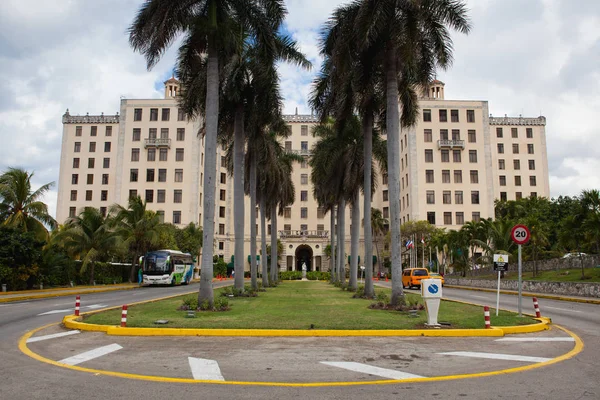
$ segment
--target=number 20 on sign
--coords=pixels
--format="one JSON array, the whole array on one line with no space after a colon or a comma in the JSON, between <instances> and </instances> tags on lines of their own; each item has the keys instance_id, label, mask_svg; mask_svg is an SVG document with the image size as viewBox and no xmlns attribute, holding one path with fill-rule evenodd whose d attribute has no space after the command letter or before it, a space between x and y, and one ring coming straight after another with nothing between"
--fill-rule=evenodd
<instances>
[{"instance_id":1,"label":"number 20 on sign","mask_svg":"<svg viewBox=\"0 0 600 400\"><path fill-rule=\"evenodd\" d=\"M519 245L521 245L526 244L529 240L531 235L529 229L524 225L519 224L514 226L511 232L511 237L514 242Z\"/></svg>"}]
</instances>

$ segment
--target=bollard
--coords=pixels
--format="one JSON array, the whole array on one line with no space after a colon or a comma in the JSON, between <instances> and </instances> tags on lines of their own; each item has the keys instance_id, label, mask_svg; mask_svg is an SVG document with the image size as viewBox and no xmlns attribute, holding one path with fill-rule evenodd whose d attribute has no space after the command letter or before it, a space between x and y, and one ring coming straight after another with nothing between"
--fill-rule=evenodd
<instances>
[{"instance_id":1,"label":"bollard","mask_svg":"<svg viewBox=\"0 0 600 400\"><path fill-rule=\"evenodd\" d=\"M484 310L485 328L487 329L491 328L489 306L484 306Z\"/></svg>"},{"instance_id":2,"label":"bollard","mask_svg":"<svg viewBox=\"0 0 600 400\"><path fill-rule=\"evenodd\" d=\"M7 292L7 286L6 284L2 284L2 292Z\"/></svg>"},{"instance_id":3,"label":"bollard","mask_svg":"<svg viewBox=\"0 0 600 400\"><path fill-rule=\"evenodd\" d=\"M541 317L541 313L539 307L538 301L536 297L533 297L533 301L534 307L536 314L536 318L540 318Z\"/></svg>"},{"instance_id":4,"label":"bollard","mask_svg":"<svg viewBox=\"0 0 600 400\"><path fill-rule=\"evenodd\" d=\"M75 316L79 316L80 314L80 296L78 295L76 296L75 311Z\"/></svg>"},{"instance_id":5,"label":"bollard","mask_svg":"<svg viewBox=\"0 0 600 400\"><path fill-rule=\"evenodd\" d=\"M122 327L126 327L127 313L127 305L123 305L122 308L121 326Z\"/></svg>"}]
</instances>

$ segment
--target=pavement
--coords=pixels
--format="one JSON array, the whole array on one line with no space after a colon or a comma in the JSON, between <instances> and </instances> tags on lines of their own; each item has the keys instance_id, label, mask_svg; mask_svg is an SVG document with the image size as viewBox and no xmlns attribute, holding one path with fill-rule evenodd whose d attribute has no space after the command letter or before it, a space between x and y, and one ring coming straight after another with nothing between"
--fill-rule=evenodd
<instances>
[{"instance_id":1,"label":"pavement","mask_svg":"<svg viewBox=\"0 0 600 400\"><path fill-rule=\"evenodd\" d=\"M587 297L579 296L570 296L558 295L543 293L538 293L522 291L522 296L528 297L532 297L556 300L565 301L584 303L595 304L600 304L600 299L596 298ZM475 287L454 285L444 285L445 288L453 288L457 289L496 293L497 289ZM506 290L500 290L500 294L506 294L518 296L518 291Z\"/></svg>"}]
</instances>

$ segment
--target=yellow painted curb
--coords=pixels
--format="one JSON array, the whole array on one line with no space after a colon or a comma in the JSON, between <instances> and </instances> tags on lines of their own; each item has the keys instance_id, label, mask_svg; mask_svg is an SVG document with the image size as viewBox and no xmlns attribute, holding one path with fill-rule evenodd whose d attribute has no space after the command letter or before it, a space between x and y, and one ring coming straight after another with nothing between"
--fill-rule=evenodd
<instances>
[{"instance_id":1,"label":"yellow painted curb","mask_svg":"<svg viewBox=\"0 0 600 400\"><path fill-rule=\"evenodd\" d=\"M40 292L65 291L70 291L82 289L92 289L108 287L122 287L126 288L132 286L138 286L138 284L124 283L119 284L107 285L81 285L70 287L65 287L41 289L24 290L20 291L14 291L0 292L0 297L8 295L25 294L34 294Z\"/></svg>"},{"instance_id":2,"label":"yellow painted curb","mask_svg":"<svg viewBox=\"0 0 600 400\"><path fill-rule=\"evenodd\" d=\"M121 287L100 288L97 290L91 290L79 291L76 289L71 290L62 292L41 294L34 294L16 297L6 298L0 298L0 303L4 303L35 299L48 298L68 296L74 295L93 294L112 291L136 289L140 287L136 285L135 286Z\"/></svg>"},{"instance_id":3,"label":"yellow painted curb","mask_svg":"<svg viewBox=\"0 0 600 400\"><path fill-rule=\"evenodd\" d=\"M580 303L595 304L600 304L600 299L583 299L563 296L542 294L543 293L536 293L522 292L522 296L527 297L534 297L554 300L576 302ZM454 285L449 285L447 284L443 287L485 292L491 292L495 293L498 291L495 289L485 288L473 287ZM518 295L518 292L506 290L500 290L500 293L505 294L514 295Z\"/></svg>"}]
</instances>

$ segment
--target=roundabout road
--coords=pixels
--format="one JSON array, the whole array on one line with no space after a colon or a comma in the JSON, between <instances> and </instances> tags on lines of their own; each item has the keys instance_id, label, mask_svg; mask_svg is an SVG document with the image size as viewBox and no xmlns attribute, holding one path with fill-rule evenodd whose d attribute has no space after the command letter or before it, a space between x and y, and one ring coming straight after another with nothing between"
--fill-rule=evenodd
<instances>
[{"instance_id":1,"label":"roundabout road","mask_svg":"<svg viewBox=\"0 0 600 400\"><path fill-rule=\"evenodd\" d=\"M548 316L581 337L585 344L584 350L570 359L537 368L526 369L571 351L574 344L566 333L557 328L526 336L546 339L537 342L497 341L493 338L221 338L139 338L107 336L99 333L83 333L27 343L31 350L51 360L72 363L75 367L117 371L129 374L166 376L183 381L205 377L223 379L222 385L199 383L193 385L177 382L170 383L135 380L67 369L40 362L21 353L17 346L20 337L36 328L59 320L70 312L74 299L67 297L6 304L0 307L0 349L2 356L0 398L20 399L45 398L111 398L125 395L129 398L162 399L167 396L218 398L268 399L285 397L300 398L388 398L392 396L404 398L527 398L555 399L600 398L600 384L597 379L598 373L600 306L539 300L543 315ZM82 310L134 302L197 289L197 284L191 287L155 288L94 294L82 298ZM310 382L358 382L351 386L289 386L231 385L227 383L238 380L299 384ZM518 367L519 372L475 378L421 382L422 378L503 370ZM475 303L488 304L487 293L444 289L444 298L480 296L480 300L461 298ZM63 332L59 326L51 326L32 335L32 339ZM503 360L479 357L483 354L504 354L528 358ZM108 351L105 355L88 359L81 355L100 348ZM510 308L515 296L502 296L501 308ZM405 381L389 383L391 379L409 379ZM385 384L364 384L378 381Z\"/></svg>"}]
</instances>

